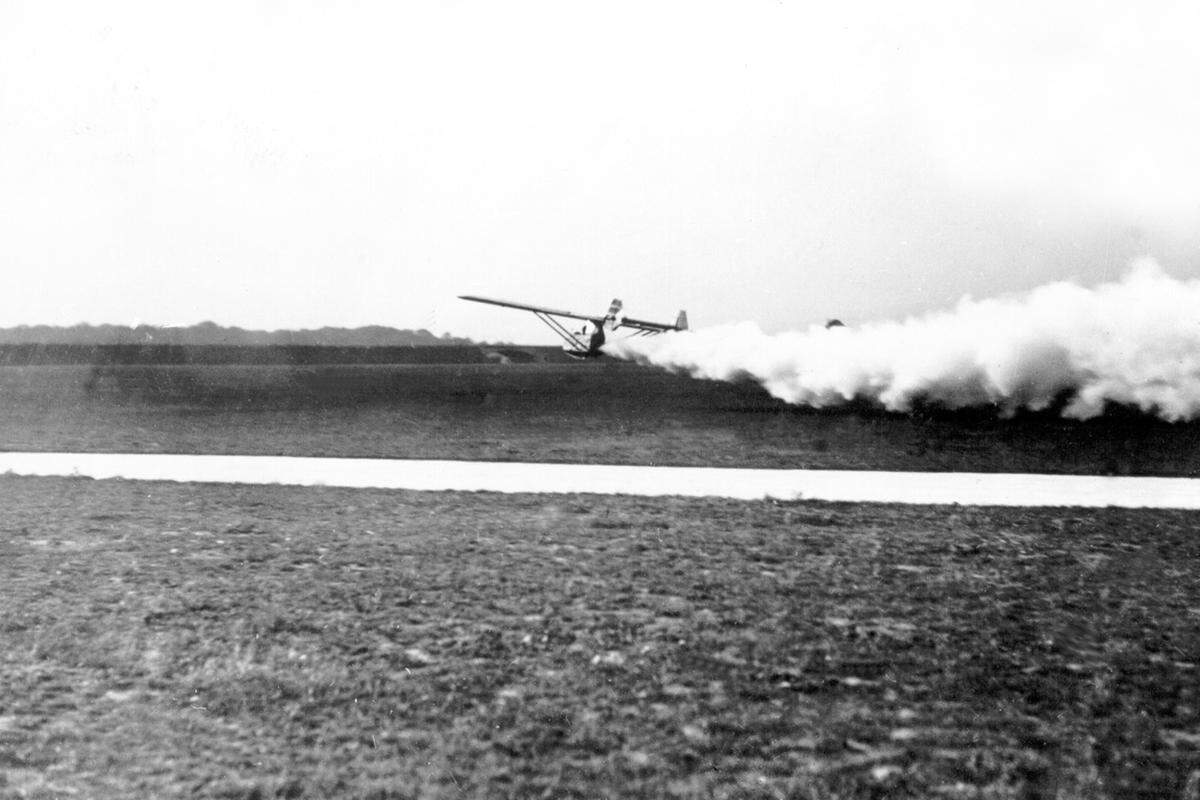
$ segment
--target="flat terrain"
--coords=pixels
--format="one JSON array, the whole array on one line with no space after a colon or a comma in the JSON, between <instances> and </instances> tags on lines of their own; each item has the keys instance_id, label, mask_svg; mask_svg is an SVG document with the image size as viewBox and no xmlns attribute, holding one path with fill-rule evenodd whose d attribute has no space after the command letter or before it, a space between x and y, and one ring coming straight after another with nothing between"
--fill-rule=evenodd
<instances>
[{"instance_id":1,"label":"flat terrain","mask_svg":"<svg viewBox=\"0 0 1200 800\"><path fill-rule=\"evenodd\" d=\"M1088 422L1064 420L1050 413L1000 419L995 412L887 414L861 406L823 411L790 407L771 398L758 386L696 380L622 362L584 364L348 366L0 366L0 449L11 450L262 454L850 469L992 471L1200 476L1200 424L1170 424L1122 410Z\"/></svg>"},{"instance_id":2,"label":"flat terrain","mask_svg":"<svg viewBox=\"0 0 1200 800\"><path fill-rule=\"evenodd\" d=\"M1200 540L1196 513L873 506L211 486L0 477L0 797L309 797L1194 798L1200 791Z\"/></svg>"}]
</instances>

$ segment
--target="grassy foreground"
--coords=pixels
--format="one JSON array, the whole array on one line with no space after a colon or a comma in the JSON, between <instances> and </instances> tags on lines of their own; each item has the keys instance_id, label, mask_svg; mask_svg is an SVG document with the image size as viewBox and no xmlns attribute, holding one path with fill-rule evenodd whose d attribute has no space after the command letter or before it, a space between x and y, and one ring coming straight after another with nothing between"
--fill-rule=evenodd
<instances>
[{"instance_id":1,"label":"grassy foreground","mask_svg":"<svg viewBox=\"0 0 1200 800\"><path fill-rule=\"evenodd\" d=\"M1179 512L938 508L184 485L0 477L0 797L406 798L410 797L1069 798L1200 796L1200 516Z\"/></svg>"}]
</instances>

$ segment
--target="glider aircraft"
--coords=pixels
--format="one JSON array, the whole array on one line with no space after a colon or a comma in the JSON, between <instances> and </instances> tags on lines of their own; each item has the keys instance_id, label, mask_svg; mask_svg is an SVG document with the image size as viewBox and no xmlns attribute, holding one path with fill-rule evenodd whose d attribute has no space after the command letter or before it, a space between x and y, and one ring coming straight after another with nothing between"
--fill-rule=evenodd
<instances>
[{"instance_id":1,"label":"glider aircraft","mask_svg":"<svg viewBox=\"0 0 1200 800\"><path fill-rule=\"evenodd\" d=\"M563 350L570 356L581 359L599 357L606 338L606 333L624 329L634 330L633 336L643 336L654 335L668 331L681 331L689 329L686 311L680 311L674 324L659 323L629 318L622 314L623 303L615 298L604 315L588 315L525 304L463 294L460 299L531 312L564 340ZM571 331L562 319L580 320L585 323L579 331Z\"/></svg>"}]
</instances>

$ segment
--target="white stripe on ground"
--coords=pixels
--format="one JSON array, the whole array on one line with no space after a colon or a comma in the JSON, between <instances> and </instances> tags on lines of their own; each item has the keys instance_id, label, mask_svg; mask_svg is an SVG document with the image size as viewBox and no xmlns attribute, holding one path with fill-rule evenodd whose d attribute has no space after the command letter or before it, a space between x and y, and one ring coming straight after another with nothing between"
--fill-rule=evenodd
<instances>
[{"instance_id":1,"label":"white stripe on ground","mask_svg":"<svg viewBox=\"0 0 1200 800\"><path fill-rule=\"evenodd\" d=\"M654 496L673 495L757 499L766 498L888 503L1027 506L1130 507L1200 509L1200 479L1013 474L793 470L569 464L213 455L0 452L0 473L212 483L310 485L389 489L556 493L588 493Z\"/></svg>"}]
</instances>

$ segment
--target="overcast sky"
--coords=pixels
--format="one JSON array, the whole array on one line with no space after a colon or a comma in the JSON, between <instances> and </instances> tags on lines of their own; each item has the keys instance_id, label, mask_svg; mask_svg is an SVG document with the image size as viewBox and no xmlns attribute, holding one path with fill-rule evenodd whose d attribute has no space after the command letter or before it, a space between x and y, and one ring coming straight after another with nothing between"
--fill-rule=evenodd
<instances>
[{"instance_id":1,"label":"overcast sky","mask_svg":"<svg viewBox=\"0 0 1200 800\"><path fill-rule=\"evenodd\" d=\"M600 312L618 295L632 316L669 321L684 306L697 326L750 319L775 332L836 316L852 321L909 313L1058 279L1092 282L1119 275L1135 255L1152 254L1173 276L1200 276L1200 56L1200 4L1190 3L569 3L61 2L0 0L0 324L94 322L217 323L266 328L383 324L492 339L555 341L530 316L454 300L467 292Z\"/></svg>"}]
</instances>

